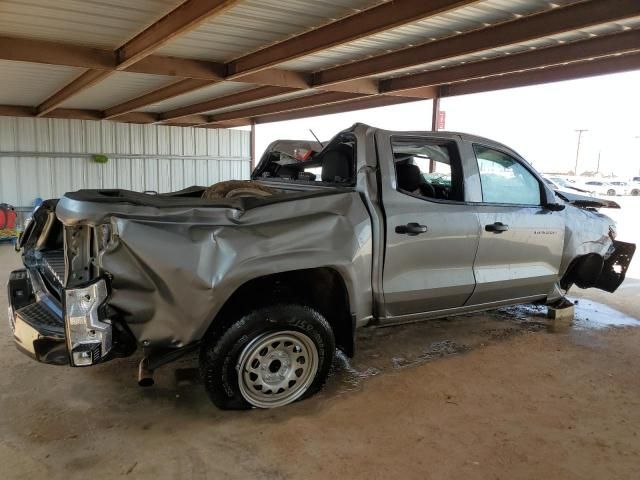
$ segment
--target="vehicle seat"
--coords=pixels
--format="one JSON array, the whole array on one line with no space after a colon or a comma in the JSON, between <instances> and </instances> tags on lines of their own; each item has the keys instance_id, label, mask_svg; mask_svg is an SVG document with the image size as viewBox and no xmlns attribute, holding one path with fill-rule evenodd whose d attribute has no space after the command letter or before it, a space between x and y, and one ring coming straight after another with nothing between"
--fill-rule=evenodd
<instances>
[{"instance_id":1,"label":"vehicle seat","mask_svg":"<svg viewBox=\"0 0 640 480\"><path fill-rule=\"evenodd\" d=\"M290 165L283 165L278 168L277 172L277 176L284 179L296 179L298 173L298 169L294 166Z\"/></svg>"},{"instance_id":2,"label":"vehicle seat","mask_svg":"<svg viewBox=\"0 0 640 480\"><path fill-rule=\"evenodd\" d=\"M418 166L407 162L398 162L396 165L396 171L398 186L401 189L408 192L422 195L428 197L435 198L436 194L434 187L429 183L424 181L422 177L421 172Z\"/></svg>"},{"instance_id":3,"label":"vehicle seat","mask_svg":"<svg viewBox=\"0 0 640 480\"><path fill-rule=\"evenodd\" d=\"M333 149L329 150L323 155L322 170L321 178L323 182L327 182L344 183L349 182L352 178L352 173L353 153L352 149L345 145L340 145Z\"/></svg>"}]
</instances>

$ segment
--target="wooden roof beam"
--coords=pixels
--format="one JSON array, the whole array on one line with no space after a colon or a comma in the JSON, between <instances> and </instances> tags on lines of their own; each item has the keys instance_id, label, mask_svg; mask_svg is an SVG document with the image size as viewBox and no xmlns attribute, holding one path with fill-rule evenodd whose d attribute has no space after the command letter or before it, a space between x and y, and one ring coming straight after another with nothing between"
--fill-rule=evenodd
<instances>
[{"instance_id":1,"label":"wooden roof beam","mask_svg":"<svg viewBox=\"0 0 640 480\"><path fill-rule=\"evenodd\" d=\"M320 71L313 74L313 85L317 87L384 73L499 47L516 44L540 38L640 15L640 0L587 0L507 22L404 49Z\"/></svg>"}]
</instances>

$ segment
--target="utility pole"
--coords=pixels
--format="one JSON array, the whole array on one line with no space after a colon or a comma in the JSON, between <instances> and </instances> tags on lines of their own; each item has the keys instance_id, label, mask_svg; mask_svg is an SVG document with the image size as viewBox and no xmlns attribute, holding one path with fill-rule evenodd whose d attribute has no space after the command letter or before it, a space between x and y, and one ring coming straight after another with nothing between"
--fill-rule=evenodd
<instances>
[{"instance_id":1,"label":"utility pole","mask_svg":"<svg viewBox=\"0 0 640 480\"><path fill-rule=\"evenodd\" d=\"M575 175L578 176L578 164L580 147L581 143L581 139L583 132L587 132L589 130L587 129L578 129L574 130L578 133L577 145L574 172Z\"/></svg>"},{"instance_id":2,"label":"utility pole","mask_svg":"<svg viewBox=\"0 0 640 480\"><path fill-rule=\"evenodd\" d=\"M632 137L632 138L636 140L640 139L640 135L639 135ZM640 174L640 169L638 169L638 173Z\"/></svg>"},{"instance_id":3,"label":"utility pole","mask_svg":"<svg viewBox=\"0 0 640 480\"><path fill-rule=\"evenodd\" d=\"M601 150L599 150L597 160L597 166L596 173L599 174L600 165L601 155Z\"/></svg>"}]
</instances>

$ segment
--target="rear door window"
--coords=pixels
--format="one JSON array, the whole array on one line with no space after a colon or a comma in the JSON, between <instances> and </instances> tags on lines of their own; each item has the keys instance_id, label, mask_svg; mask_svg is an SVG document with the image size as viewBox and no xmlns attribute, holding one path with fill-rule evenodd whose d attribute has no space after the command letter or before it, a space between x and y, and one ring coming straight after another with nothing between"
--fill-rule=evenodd
<instances>
[{"instance_id":1,"label":"rear door window","mask_svg":"<svg viewBox=\"0 0 640 480\"><path fill-rule=\"evenodd\" d=\"M418 138L392 138L392 146L398 191L427 199L458 201L463 201L463 179L460 160L455 142L445 140Z\"/></svg>"}]
</instances>

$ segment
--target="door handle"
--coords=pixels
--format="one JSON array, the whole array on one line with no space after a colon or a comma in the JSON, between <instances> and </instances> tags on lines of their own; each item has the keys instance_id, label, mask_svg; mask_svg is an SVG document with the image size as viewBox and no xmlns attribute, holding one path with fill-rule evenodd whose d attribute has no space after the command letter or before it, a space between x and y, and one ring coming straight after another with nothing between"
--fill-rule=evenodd
<instances>
[{"instance_id":1,"label":"door handle","mask_svg":"<svg viewBox=\"0 0 640 480\"><path fill-rule=\"evenodd\" d=\"M496 222L493 224L489 224L485 226L485 230L488 232L501 233L509 230L509 226L500 222Z\"/></svg>"},{"instance_id":2,"label":"door handle","mask_svg":"<svg viewBox=\"0 0 640 480\"><path fill-rule=\"evenodd\" d=\"M414 236L422 233L426 233L428 229L426 225L422 225L412 222L405 225L397 226L396 225L395 232L399 234L406 234L410 236Z\"/></svg>"}]
</instances>

